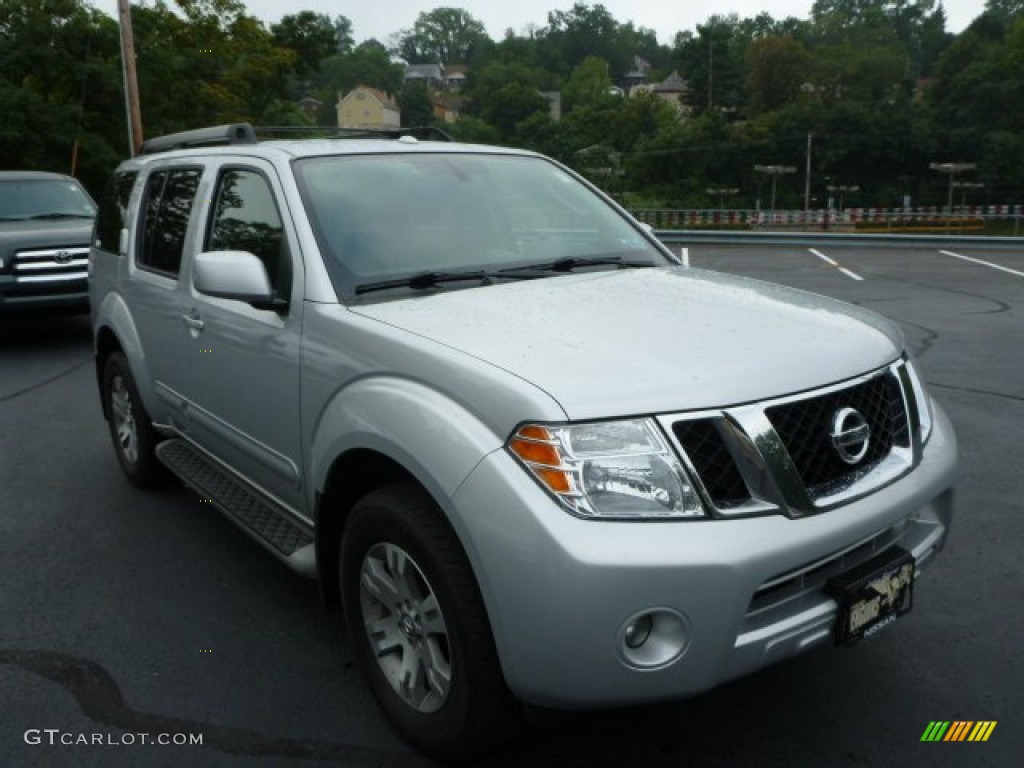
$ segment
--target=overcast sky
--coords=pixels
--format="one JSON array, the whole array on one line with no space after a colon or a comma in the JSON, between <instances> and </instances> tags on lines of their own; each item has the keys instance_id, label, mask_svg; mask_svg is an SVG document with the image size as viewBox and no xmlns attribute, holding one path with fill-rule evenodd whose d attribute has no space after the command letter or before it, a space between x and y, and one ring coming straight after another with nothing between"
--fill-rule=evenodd
<instances>
[{"instance_id":1,"label":"overcast sky","mask_svg":"<svg viewBox=\"0 0 1024 768\"><path fill-rule=\"evenodd\" d=\"M270 23L277 22L282 16L308 10L332 16L343 15L352 20L354 36L357 42L373 37L386 44L393 33L412 27L419 13L443 6L462 8L483 22L493 40L500 40L508 27L521 34L528 26L545 26L550 10L569 10L574 3L568 0L432 0L243 0L249 13ZM744 19L766 11L776 20L791 16L808 19L813 0L721 0L717 2L697 2L693 0L603 0L602 4L620 24L631 21L637 26L653 29L661 43L670 45L677 31L692 30L714 13L725 14L734 12ZM948 32L960 32L983 10L984 0L945 0ZM118 0L90 0L94 6L116 18ZM585 2L592 7L598 2Z\"/></svg>"}]
</instances>

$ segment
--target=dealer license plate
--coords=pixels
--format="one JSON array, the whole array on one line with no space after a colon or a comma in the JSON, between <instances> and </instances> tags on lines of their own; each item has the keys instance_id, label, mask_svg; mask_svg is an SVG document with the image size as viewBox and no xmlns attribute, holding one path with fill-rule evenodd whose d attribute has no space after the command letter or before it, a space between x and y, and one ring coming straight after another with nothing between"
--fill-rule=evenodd
<instances>
[{"instance_id":1,"label":"dealer license plate","mask_svg":"<svg viewBox=\"0 0 1024 768\"><path fill-rule=\"evenodd\" d=\"M840 604L836 629L836 643L849 646L882 630L911 609L915 563L912 553L899 547L893 547L863 564L830 580L826 585L826 591Z\"/></svg>"}]
</instances>

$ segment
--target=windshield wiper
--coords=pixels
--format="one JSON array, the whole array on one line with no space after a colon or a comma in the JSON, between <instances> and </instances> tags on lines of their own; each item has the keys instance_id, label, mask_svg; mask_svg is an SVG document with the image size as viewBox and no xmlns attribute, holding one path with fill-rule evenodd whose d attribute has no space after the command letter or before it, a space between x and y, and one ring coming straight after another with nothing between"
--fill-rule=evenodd
<instances>
[{"instance_id":1,"label":"windshield wiper","mask_svg":"<svg viewBox=\"0 0 1024 768\"><path fill-rule=\"evenodd\" d=\"M567 257L552 261L507 268L498 271L505 274L535 271L558 272L569 272L578 267L613 265L620 269L639 267L653 267L658 265L647 261L629 260L622 257Z\"/></svg>"},{"instance_id":2,"label":"windshield wiper","mask_svg":"<svg viewBox=\"0 0 1024 768\"><path fill-rule=\"evenodd\" d=\"M479 280L488 285L495 275L485 271L469 271L465 272L425 272L401 278L372 282L356 286L354 291L357 295L370 292L400 287L408 287L419 290L434 287L445 283L475 280Z\"/></svg>"}]
</instances>

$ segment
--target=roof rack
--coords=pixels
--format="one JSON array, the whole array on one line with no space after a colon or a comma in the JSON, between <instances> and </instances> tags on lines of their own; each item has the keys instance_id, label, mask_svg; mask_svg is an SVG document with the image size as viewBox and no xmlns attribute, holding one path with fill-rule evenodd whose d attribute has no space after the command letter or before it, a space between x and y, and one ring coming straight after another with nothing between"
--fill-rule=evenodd
<instances>
[{"instance_id":1,"label":"roof rack","mask_svg":"<svg viewBox=\"0 0 1024 768\"><path fill-rule=\"evenodd\" d=\"M445 131L434 126L416 126L392 129L358 129L306 126L254 127L250 123L235 123L192 130L170 134L144 141L140 154L153 154L186 148L256 143L262 138L301 136L312 138L356 139L365 138L397 138L408 136L423 140L433 139L450 142L454 139Z\"/></svg>"},{"instance_id":2,"label":"roof rack","mask_svg":"<svg viewBox=\"0 0 1024 768\"><path fill-rule=\"evenodd\" d=\"M408 136L423 140L433 139L450 142L454 141L450 134L435 126L426 125L400 128L344 128L309 126L293 126L265 127L259 126L254 129L259 137L271 137L301 135L319 138L354 139L367 138L397 138Z\"/></svg>"},{"instance_id":3,"label":"roof rack","mask_svg":"<svg viewBox=\"0 0 1024 768\"><path fill-rule=\"evenodd\" d=\"M250 123L235 123L186 131L166 135L143 142L140 154L151 154L192 147L215 146L234 144L252 144L257 142L256 132Z\"/></svg>"}]
</instances>

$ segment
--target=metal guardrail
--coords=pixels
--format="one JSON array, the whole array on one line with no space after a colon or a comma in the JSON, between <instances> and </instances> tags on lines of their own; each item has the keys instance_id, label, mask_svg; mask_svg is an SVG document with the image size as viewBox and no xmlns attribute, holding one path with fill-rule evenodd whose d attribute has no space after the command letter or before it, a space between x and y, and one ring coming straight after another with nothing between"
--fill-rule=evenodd
<instances>
[{"instance_id":1,"label":"metal guardrail","mask_svg":"<svg viewBox=\"0 0 1024 768\"><path fill-rule=\"evenodd\" d=\"M631 209L631 213L639 220L658 229L684 229L702 227L725 229L789 229L850 231L944 233L971 233L997 221L1012 225L1014 237L1023 234L1021 226L1024 215L1024 205L991 205L987 206L955 206L952 211L940 208L860 208L795 210L703 209Z\"/></svg>"}]
</instances>

